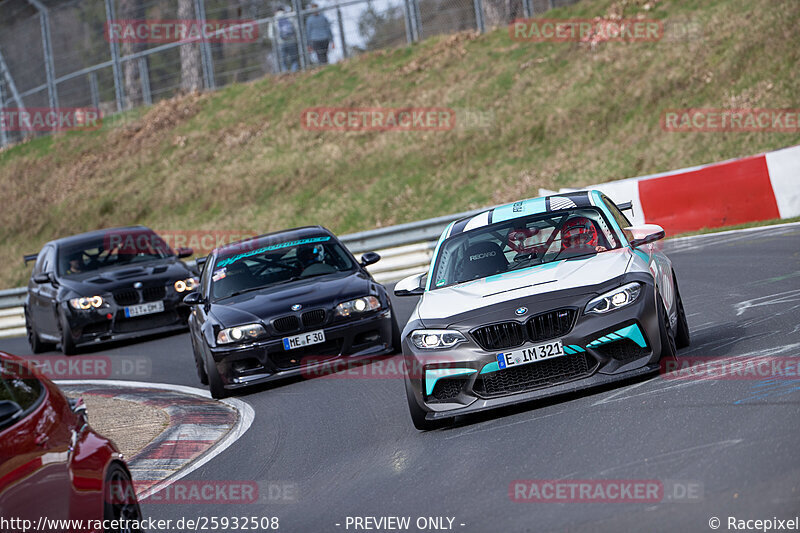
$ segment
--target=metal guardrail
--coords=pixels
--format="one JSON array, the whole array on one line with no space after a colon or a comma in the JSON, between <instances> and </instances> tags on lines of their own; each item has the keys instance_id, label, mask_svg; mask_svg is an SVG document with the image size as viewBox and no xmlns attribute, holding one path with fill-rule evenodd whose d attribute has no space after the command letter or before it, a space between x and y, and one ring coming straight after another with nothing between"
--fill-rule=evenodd
<instances>
[{"instance_id":1,"label":"metal guardrail","mask_svg":"<svg viewBox=\"0 0 800 533\"><path fill-rule=\"evenodd\" d=\"M340 239L355 256L371 250L381 254L381 261L369 268L377 282L385 283L424 271L428 268L436 241L450 222L481 212L486 209L480 209L430 219L340 236ZM23 308L26 292L26 287L0 290L0 338L25 335Z\"/></svg>"}]
</instances>

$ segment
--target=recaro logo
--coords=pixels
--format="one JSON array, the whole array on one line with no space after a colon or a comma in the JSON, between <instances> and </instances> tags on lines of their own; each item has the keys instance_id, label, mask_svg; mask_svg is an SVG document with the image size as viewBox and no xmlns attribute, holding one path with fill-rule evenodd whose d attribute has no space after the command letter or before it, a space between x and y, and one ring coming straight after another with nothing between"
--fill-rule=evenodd
<instances>
[{"instance_id":1,"label":"recaro logo","mask_svg":"<svg viewBox=\"0 0 800 533\"><path fill-rule=\"evenodd\" d=\"M491 251L489 252L472 255L470 257L470 261L473 261L486 258L487 257L496 256L496 252L495 251Z\"/></svg>"}]
</instances>

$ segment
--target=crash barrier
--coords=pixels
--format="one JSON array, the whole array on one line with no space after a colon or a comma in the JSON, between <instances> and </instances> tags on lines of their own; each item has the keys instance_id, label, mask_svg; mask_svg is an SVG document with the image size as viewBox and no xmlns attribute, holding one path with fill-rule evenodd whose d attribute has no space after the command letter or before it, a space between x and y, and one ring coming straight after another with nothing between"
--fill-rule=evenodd
<instances>
[{"instance_id":1,"label":"crash barrier","mask_svg":"<svg viewBox=\"0 0 800 533\"><path fill-rule=\"evenodd\" d=\"M655 223L664 227L668 235L701 229L726 226L756 221L800 216L800 145L755 156L658 174L609 182L588 187L601 190L617 203L632 201L634 223ZM440 217L341 236L341 241L357 256L370 250L381 254L382 260L369 268L376 280L382 283L390 282L427 270L437 238L451 221L480 213L484 208ZM0 337L24 335L24 318L21 306L24 301L25 288L0 291ZM551 194L555 191L540 189L540 195ZM573 189L560 189L565 192Z\"/></svg>"},{"instance_id":2,"label":"crash barrier","mask_svg":"<svg viewBox=\"0 0 800 533\"><path fill-rule=\"evenodd\" d=\"M663 226L668 236L698 230L780 218L784 219L800 216L800 145L764 154L641 177L608 182L587 187L600 190L616 202L633 202L634 223L653 223ZM555 193L540 188L540 195ZM575 190L564 188L557 192Z\"/></svg>"}]
</instances>

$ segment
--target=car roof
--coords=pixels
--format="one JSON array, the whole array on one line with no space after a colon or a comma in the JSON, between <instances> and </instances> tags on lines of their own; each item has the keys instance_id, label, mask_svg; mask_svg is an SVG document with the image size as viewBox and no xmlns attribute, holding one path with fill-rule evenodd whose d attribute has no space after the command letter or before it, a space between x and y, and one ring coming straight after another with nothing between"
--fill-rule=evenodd
<instances>
[{"instance_id":1,"label":"car roof","mask_svg":"<svg viewBox=\"0 0 800 533\"><path fill-rule=\"evenodd\" d=\"M595 206L600 193L593 190L578 191L538 197L522 200L493 208L474 215L468 216L453 222L449 230L442 238L449 238L464 232L484 226L517 218L574 208Z\"/></svg>"},{"instance_id":2,"label":"car roof","mask_svg":"<svg viewBox=\"0 0 800 533\"><path fill-rule=\"evenodd\" d=\"M229 243L214 249L211 253L222 254L228 254L245 249L249 251L257 248L261 246L279 242L301 239L322 234L335 237L333 233L327 229L318 225L313 226L306 226L277 231L256 236Z\"/></svg>"},{"instance_id":3,"label":"car roof","mask_svg":"<svg viewBox=\"0 0 800 533\"><path fill-rule=\"evenodd\" d=\"M145 226L140 225L128 226L123 227L107 228L73 235L53 240L45 244L52 244L58 247L66 245L74 244L100 237L104 237L110 233L117 232L138 232L145 231L150 232L154 231Z\"/></svg>"}]
</instances>

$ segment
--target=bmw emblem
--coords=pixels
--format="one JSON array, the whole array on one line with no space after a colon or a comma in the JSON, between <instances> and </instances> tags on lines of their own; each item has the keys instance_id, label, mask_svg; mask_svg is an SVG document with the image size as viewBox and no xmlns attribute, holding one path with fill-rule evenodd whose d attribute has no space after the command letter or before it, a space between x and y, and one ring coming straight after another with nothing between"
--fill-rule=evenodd
<instances>
[{"instance_id":1,"label":"bmw emblem","mask_svg":"<svg viewBox=\"0 0 800 533\"><path fill-rule=\"evenodd\" d=\"M515 310L515 314L519 316L524 315L529 310L525 307L520 307Z\"/></svg>"},{"instance_id":2,"label":"bmw emblem","mask_svg":"<svg viewBox=\"0 0 800 533\"><path fill-rule=\"evenodd\" d=\"M134 283L133 286L136 289L141 289L143 286L142 282L138 281Z\"/></svg>"},{"instance_id":3,"label":"bmw emblem","mask_svg":"<svg viewBox=\"0 0 800 533\"><path fill-rule=\"evenodd\" d=\"M295 304L291 306L291 310L294 311L298 311L302 309L302 305L300 304Z\"/></svg>"}]
</instances>

